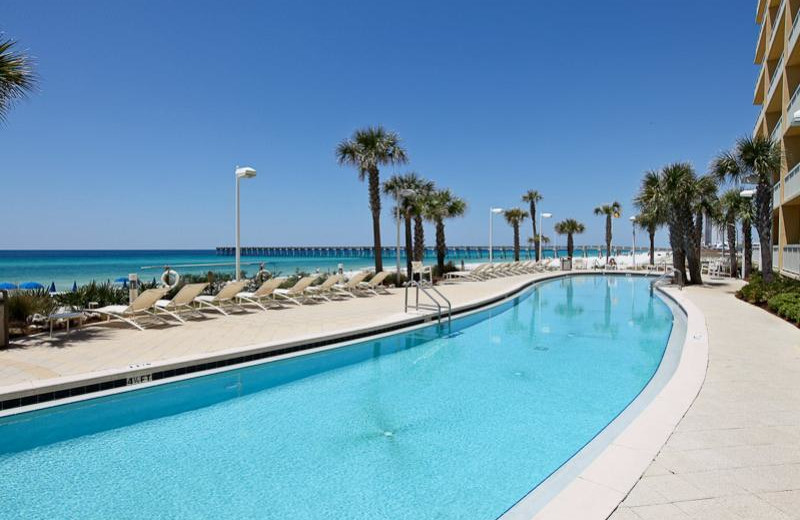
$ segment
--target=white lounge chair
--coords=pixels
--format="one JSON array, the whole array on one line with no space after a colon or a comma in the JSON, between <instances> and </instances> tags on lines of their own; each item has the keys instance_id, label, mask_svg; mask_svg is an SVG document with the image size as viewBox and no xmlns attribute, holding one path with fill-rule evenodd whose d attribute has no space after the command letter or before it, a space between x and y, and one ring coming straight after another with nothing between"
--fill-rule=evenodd
<instances>
[{"instance_id":1,"label":"white lounge chair","mask_svg":"<svg viewBox=\"0 0 800 520\"><path fill-rule=\"evenodd\" d=\"M277 289L274 291L275 297L286 300L297 305L301 305L302 303L306 303L311 300L306 293L306 289L319 278L319 275L313 275L304 277L299 280L290 289Z\"/></svg>"},{"instance_id":2,"label":"white lounge chair","mask_svg":"<svg viewBox=\"0 0 800 520\"><path fill-rule=\"evenodd\" d=\"M95 313L105 315L108 319L115 318L128 324L140 330L144 330L144 327L135 320L141 317L152 317L169 324L169 321L157 315L154 310L157 301L162 298L167 293L169 289L165 287L145 290L132 302L128 305L111 305L96 309L91 309L90 313Z\"/></svg>"},{"instance_id":3,"label":"white lounge chair","mask_svg":"<svg viewBox=\"0 0 800 520\"><path fill-rule=\"evenodd\" d=\"M485 280L487 277L485 273L491 264L481 264L471 270L459 271L453 271L445 274L444 281L447 282L452 282L461 280L472 281L478 281Z\"/></svg>"},{"instance_id":4,"label":"white lounge chair","mask_svg":"<svg viewBox=\"0 0 800 520\"><path fill-rule=\"evenodd\" d=\"M286 281L287 277L280 277L267 280L260 285L254 292L239 292L236 297L240 304L248 303L257 306L266 312L267 308L261 303L268 300L272 306L283 307L274 297L275 291Z\"/></svg>"},{"instance_id":5,"label":"white lounge chair","mask_svg":"<svg viewBox=\"0 0 800 520\"><path fill-rule=\"evenodd\" d=\"M167 314L174 318L180 322L185 324L185 320L179 315L182 313L190 313L199 316L203 316L193 305L194 301L208 285L207 283L191 283L183 286L171 300L158 300L155 304L155 311Z\"/></svg>"},{"instance_id":6,"label":"white lounge chair","mask_svg":"<svg viewBox=\"0 0 800 520\"><path fill-rule=\"evenodd\" d=\"M333 287L333 291L343 296L354 298L358 295L358 285L371 273L368 271L360 271L352 276L345 282L336 283Z\"/></svg>"},{"instance_id":7,"label":"white lounge chair","mask_svg":"<svg viewBox=\"0 0 800 520\"><path fill-rule=\"evenodd\" d=\"M376 295L383 294L390 294L390 292L382 285L389 273L386 271L382 271L375 274L369 281L361 282L358 286L359 291L369 293Z\"/></svg>"},{"instance_id":8,"label":"white lounge chair","mask_svg":"<svg viewBox=\"0 0 800 520\"><path fill-rule=\"evenodd\" d=\"M226 316L229 314L222 308L226 305L237 308L243 309L240 304L236 301L236 295L241 292L248 282L245 281L230 281L217 294L212 296L208 295L203 295L196 297L194 301L202 308L210 308Z\"/></svg>"},{"instance_id":9,"label":"white lounge chair","mask_svg":"<svg viewBox=\"0 0 800 520\"><path fill-rule=\"evenodd\" d=\"M326 301L331 301L330 296L335 296L334 286L342 281L342 276L337 274L329 276L322 284L315 286L310 286L305 289L305 291L311 298L318 299L322 299Z\"/></svg>"}]
</instances>

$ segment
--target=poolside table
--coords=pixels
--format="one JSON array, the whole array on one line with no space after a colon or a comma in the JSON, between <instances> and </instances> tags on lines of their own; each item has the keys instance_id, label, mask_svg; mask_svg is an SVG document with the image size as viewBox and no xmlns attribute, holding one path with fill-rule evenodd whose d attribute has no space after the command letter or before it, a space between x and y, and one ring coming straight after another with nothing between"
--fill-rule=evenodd
<instances>
[{"instance_id":1,"label":"poolside table","mask_svg":"<svg viewBox=\"0 0 800 520\"><path fill-rule=\"evenodd\" d=\"M49 336L52 337L53 333L53 326L56 321L62 319L66 320L66 331L68 335L70 332L70 323L72 319L78 319L78 326L79 328L85 316L82 311L72 311L70 312L62 312L58 313L50 314L47 319L49 323Z\"/></svg>"}]
</instances>

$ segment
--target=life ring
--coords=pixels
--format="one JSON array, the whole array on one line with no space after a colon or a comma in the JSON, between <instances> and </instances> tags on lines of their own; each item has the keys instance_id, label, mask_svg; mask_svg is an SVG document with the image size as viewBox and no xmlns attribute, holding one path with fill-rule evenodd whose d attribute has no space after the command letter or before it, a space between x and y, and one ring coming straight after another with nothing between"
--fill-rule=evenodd
<instances>
[{"instance_id":1,"label":"life ring","mask_svg":"<svg viewBox=\"0 0 800 520\"><path fill-rule=\"evenodd\" d=\"M178 285L180 280L180 276L175 270L167 268L165 269L160 278L163 285L171 289ZM170 284L170 278L175 280Z\"/></svg>"}]
</instances>

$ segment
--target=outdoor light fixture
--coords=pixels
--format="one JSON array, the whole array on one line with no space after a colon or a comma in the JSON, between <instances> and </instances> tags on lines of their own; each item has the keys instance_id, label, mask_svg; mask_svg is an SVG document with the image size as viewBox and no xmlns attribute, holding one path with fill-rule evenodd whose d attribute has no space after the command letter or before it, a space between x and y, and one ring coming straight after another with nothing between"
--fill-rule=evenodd
<instances>
[{"instance_id":1,"label":"outdoor light fixture","mask_svg":"<svg viewBox=\"0 0 800 520\"><path fill-rule=\"evenodd\" d=\"M503 212L503 208L497 208L493 207L490 208L489 221L489 261L491 265L493 262L493 217L495 214L499 214Z\"/></svg>"},{"instance_id":2,"label":"outdoor light fixture","mask_svg":"<svg viewBox=\"0 0 800 520\"><path fill-rule=\"evenodd\" d=\"M235 232L236 236L235 259L235 280L240 281L240 195L240 179L247 178L254 178L256 175L256 170L251 167L239 167L237 166L235 170L236 185L235 194L235 224L236 228Z\"/></svg>"}]
</instances>

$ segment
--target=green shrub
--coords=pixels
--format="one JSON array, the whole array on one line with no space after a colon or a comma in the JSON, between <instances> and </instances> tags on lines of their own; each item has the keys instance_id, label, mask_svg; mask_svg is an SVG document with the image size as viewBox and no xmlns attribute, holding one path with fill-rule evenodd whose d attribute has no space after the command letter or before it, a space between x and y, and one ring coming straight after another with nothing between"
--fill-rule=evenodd
<instances>
[{"instance_id":1,"label":"green shrub","mask_svg":"<svg viewBox=\"0 0 800 520\"><path fill-rule=\"evenodd\" d=\"M767 307L778 315L786 319L795 323L800 323L800 293L792 292L788 292L775 295L770 298L767 303Z\"/></svg>"},{"instance_id":2,"label":"green shrub","mask_svg":"<svg viewBox=\"0 0 800 520\"><path fill-rule=\"evenodd\" d=\"M777 274L773 277L773 281L769 283L765 283L760 273L757 272L752 274L749 283L737 292L737 296L751 303L758 305L766 305L770 299L779 294L794 293L800 294L800 281L785 277Z\"/></svg>"},{"instance_id":3,"label":"green shrub","mask_svg":"<svg viewBox=\"0 0 800 520\"><path fill-rule=\"evenodd\" d=\"M56 309L57 305L55 301L45 289L40 290L22 291L14 291L9 294L5 306L9 316L9 321L12 325L23 326L27 324L30 317L35 314L48 315Z\"/></svg>"},{"instance_id":4,"label":"green shrub","mask_svg":"<svg viewBox=\"0 0 800 520\"><path fill-rule=\"evenodd\" d=\"M90 302L95 302L100 307L111 305L124 304L128 303L129 295L128 289L106 283L99 284L93 281L89 284L79 287L77 291L73 292L65 292L55 296L55 301L61 306L70 307L76 309L83 309L88 307Z\"/></svg>"},{"instance_id":5,"label":"green shrub","mask_svg":"<svg viewBox=\"0 0 800 520\"><path fill-rule=\"evenodd\" d=\"M398 273L389 273L384 280L384 285L389 286L393 285L397 287L401 287L407 280L407 278L404 274L400 273L398 278ZM368 277L367 280L371 279L372 276Z\"/></svg>"}]
</instances>

